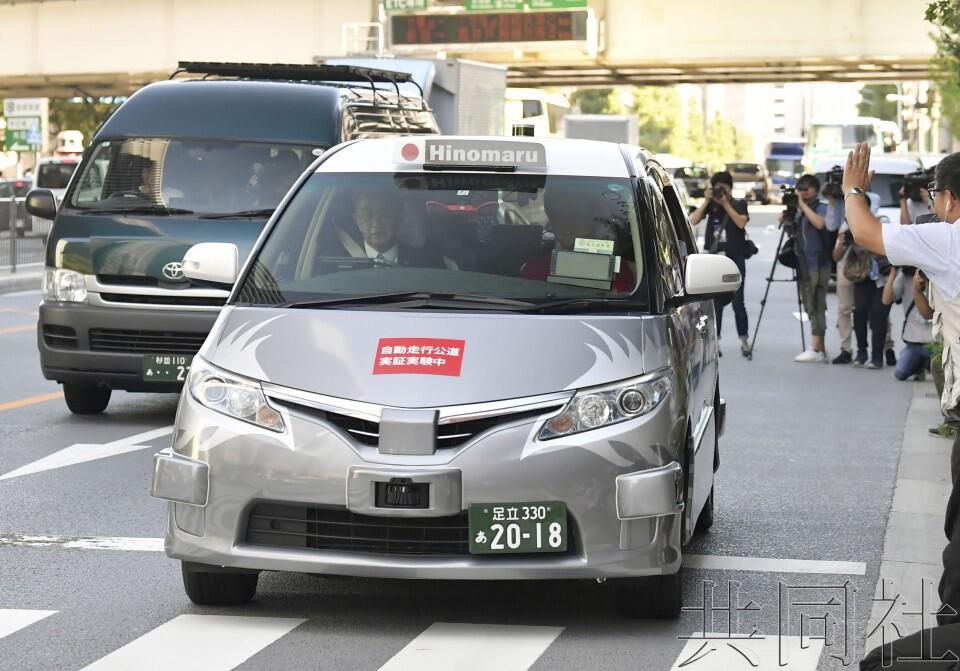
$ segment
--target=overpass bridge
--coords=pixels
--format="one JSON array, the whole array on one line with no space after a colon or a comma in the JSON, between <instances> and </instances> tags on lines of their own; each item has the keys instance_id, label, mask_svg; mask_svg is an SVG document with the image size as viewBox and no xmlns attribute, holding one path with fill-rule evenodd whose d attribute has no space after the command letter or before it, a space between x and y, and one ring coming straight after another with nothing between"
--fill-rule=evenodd
<instances>
[{"instance_id":1,"label":"overpass bridge","mask_svg":"<svg viewBox=\"0 0 960 671\"><path fill-rule=\"evenodd\" d=\"M923 15L928 0L811 0L801 3L766 0L738 0L725 5L703 0L382 0L77 0L0 0L0 97L28 96L123 95L173 72L179 60L220 60L274 62L309 62L331 56L386 53L416 56L459 56L507 65L509 83L519 86L583 86L727 82L912 80L927 78L934 47ZM474 11L495 4L507 10Z\"/></svg>"}]
</instances>

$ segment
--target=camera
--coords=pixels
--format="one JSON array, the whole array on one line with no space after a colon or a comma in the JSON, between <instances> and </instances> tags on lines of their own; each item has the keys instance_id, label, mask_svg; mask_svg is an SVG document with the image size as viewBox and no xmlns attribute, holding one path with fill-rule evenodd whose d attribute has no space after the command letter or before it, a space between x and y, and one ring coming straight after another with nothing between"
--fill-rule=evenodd
<instances>
[{"instance_id":1,"label":"camera","mask_svg":"<svg viewBox=\"0 0 960 671\"><path fill-rule=\"evenodd\" d=\"M713 192L713 200L722 200L726 195L726 187L721 184L717 184L711 187Z\"/></svg>"},{"instance_id":2,"label":"camera","mask_svg":"<svg viewBox=\"0 0 960 671\"><path fill-rule=\"evenodd\" d=\"M932 179L932 175L926 171L918 171L905 175L903 179L903 191L904 197L916 202L922 200L921 191L926 189L929 183Z\"/></svg>"},{"instance_id":3,"label":"camera","mask_svg":"<svg viewBox=\"0 0 960 671\"><path fill-rule=\"evenodd\" d=\"M785 208L784 213L791 223L792 223L796 216L798 209L799 201L799 197L796 193L796 189L792 187L785 187L781 187L781 201Z\"/></svg>"},{"instance_id":4,"label":"camera","mask_svg":"<svg viewBox=\"0 0 960 671\"><path fill-rule=\"evenodd\" d=\"M825 174L825 183L822 189L822 194L826 197L838 200L843 200L843 194L842 182L843 178L843 169L839 166L834 166Z\"/></svg>"}]
</instances>

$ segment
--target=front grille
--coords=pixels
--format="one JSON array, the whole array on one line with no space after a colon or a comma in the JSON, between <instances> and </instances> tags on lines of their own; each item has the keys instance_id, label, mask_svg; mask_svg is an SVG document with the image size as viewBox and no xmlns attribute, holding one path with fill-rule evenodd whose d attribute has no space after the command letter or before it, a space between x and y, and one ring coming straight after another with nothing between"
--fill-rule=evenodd
<instances>
[{"instance_id":1,"label":"front grille","mask_svg":"<svg viewBox=\"0 0 960 671\"><path fill-rule=\"evenodd\" d=\"M459 447L479 435L502 424L535 417L558 410L561 404L554 407L542 408L530 411L509 413L473 420L437 425L437 448L442 449ZM354 440L365 445L377 447L379 439L379 423L336 413L323 411L284 401L285 404L294 406L297 410L325 420L337 426L351 435Z\"/></svg>"},{"instance_id":2,"label":"front grille","mask_svg":"<svg viewBox=\"0 0 960 671\"><path fill-rule=\"evenodd\" d=\"M338 508L314 507L294 504L260 503L251 512L246 533L246 542L253 545L304 548L355 553L432 556L463 556L469 554L468 534L469 526L467 512L447 517L386 517L362 515Z\"/></svg>"},{"instance_id":3,"label":"front grille","mask_svg":"<svg viewBox=\"0 0 960 671\"><path fill-rule=\"evenodd\" d=\"M201 306L222 307L225 303L227 297L208 297L163 295L148 295L105 293L100 293L101 299L106 302L178 306Z\"/></svg>"},{"instance_id":4,"label":"front grille","mask_svg":"<svg viewBox=\"0 0 960 671\"><path fill-rule=\"evenodd\" d=\"M94 351L144 353L194 354L198 351L206 338L206 334L198 333L184 333L161 331L120 330L106 329L91 329L89 333L90 349Z\"/></svg>"},{"instance_id":5,"label":"front grille","mask_svg":"<svg viewBox=\"0 0 960 671\"><path fill-rule=\"evenodd\" d=\"M48 347L62 349L78 349L78 337L76 331L72 327L48 324L43 326L43 332L44 342Z\"/></svg>"}]
</instances>

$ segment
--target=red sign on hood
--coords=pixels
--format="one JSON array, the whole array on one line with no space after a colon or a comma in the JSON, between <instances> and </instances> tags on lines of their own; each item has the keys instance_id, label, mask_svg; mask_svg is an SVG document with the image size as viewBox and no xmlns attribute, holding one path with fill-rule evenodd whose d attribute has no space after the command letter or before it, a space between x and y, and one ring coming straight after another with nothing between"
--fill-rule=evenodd
<instances>
[{"instance_id":1,"label":"red sign on hood","mask_svg":"<svg viewBox=\"0 0 960 671\"><path fill-rule=\"evenodd\" d=\"M373 374L407 374L460 376L466 340L425 338L380 338L374 363Z\"/></svg>"}]
</instances>

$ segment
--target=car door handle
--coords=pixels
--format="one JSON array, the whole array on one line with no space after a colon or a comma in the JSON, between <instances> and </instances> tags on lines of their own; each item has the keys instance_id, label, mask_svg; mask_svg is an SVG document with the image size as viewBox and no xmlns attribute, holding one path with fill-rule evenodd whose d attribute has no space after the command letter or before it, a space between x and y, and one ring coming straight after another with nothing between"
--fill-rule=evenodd
<instances>
[{"instance_id":1,"label":"car door handle","mask_svg":"<svg viewBox=\"0 0 960 671\"><path fill-rule=\"evenodd\" d=\"M696 328L702 335L706 328L710 318L706 315L702 315L698 320L696 324Z\"/></svg>"}]
</instances>

